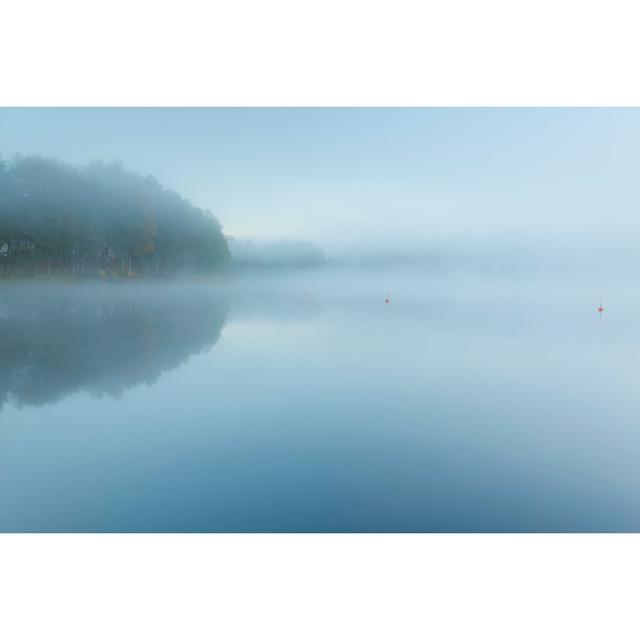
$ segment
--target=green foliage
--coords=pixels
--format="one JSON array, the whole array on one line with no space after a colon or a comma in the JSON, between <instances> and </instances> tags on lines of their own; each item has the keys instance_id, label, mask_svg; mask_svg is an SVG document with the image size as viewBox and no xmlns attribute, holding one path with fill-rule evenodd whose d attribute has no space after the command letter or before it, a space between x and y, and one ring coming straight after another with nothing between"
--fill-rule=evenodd
<instances>
[{"instance_id":1,"label":"green foliage","mask_svg":"<svg viewBox=\"0 0 640 640\"><path fill-rule=\"evenodd\" d=\"M225 266L229 260L229 251L218 221L211 214L195 207L176 193L165 189L151 176L145 177L127 171L118 163L93 162L81 169L75 169L54 159L16 156L9 162L0 162L0 275L68 273L78 275L123 275L185 273L205 273Z\"/></svg>"}]
</instances>

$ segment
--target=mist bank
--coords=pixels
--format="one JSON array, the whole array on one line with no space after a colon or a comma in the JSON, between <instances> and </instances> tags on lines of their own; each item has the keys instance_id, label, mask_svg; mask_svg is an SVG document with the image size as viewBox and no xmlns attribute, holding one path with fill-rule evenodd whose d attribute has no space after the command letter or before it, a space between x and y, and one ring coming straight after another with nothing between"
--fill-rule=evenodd
<instances>
[{"instance_id":1,"label":"mist bank","mask_svg":"<svg viewBox=\"0 0 640 640\"><path fill-rule=\"evenodd\" d=\"M542 272L604 278L615 273L622 277L636 274L640 267L633 235L613 226L598 234L578 228L532 233L509 234L506 230L437 238L434 221L433 234L401 224L401 218L391 212L388 218L397 220L397 228L385 239L365 240L372 228L363 227L360 237L338 230L334 239L322 237L322 246L310 235L313 241L287 240L268 242L225 237L217 219L209 211L199 209L177 193L163 187L155 178L127 171L121 164L95 161L79 169L50 158L15 156L10 162L0 162L0 279L53 277L111 279L204 275L227 272L247 274L319 269L411 269L443 274L458 273L522 275Z\"/></svg>"},{"instance_id":2,"label":"mist bank","mask_svg":"<svg viewBox=\"0 0 640 640\"><path fill-rule=\"evenodd\" d=\"M339 249L327 250L315 242L288 240L266 242L229 237L228 242L231 255L230 263L236 272L262 273L276 273L287 271L321 269L337 270L344 269L380 270L389 269L412 269L434 272L464 271L497 272L511 271L520 272L530 270L536 262L535 256L525 247L493 242L476 244L460 242L452 239L449 243L425 242L420 245L414 243L392 246L371 246L355 243Z\"/></svg>"},{"instance_id":3,"label":"mist bank","mask_svg":"<svg viewBox=\"0 0 640 640\"><path fill-rule=\"evenodd\" d=\"M507 234L498 230L493 234L436 237L418 242L412 241L367 245L363 243L343 246L328 253L327 266L358 271L399 271L406 270L445 276L456 275L475 277L485 276L534 277L538 276L564 278L597 283L614 279L635 280L640 274L640 260L635 233L613 228L607 232L596 233L585 229L575 229L561 233L533 233Z\"/></svg>"},{"instance_id":4,"label":"mist bank","mask_svg":"<svg viewBox=\"0 0 640 640\"><path fill-rule=\"evenodd\" d=\"M219 222L209 211L199 209L174 191L166 189L152 176L144 176L125 170L121 164L96 161L78 169L51 158L17 156L9 162L0 162L0 278L33 277L59 275L82 277L129 277L145 275L193 274L210 273L224 268L229 262L229 250Z\"/></svg>"},{"instance_id":5,"label":"mist bank","mask_svg":"<svg viewBox=\"0 0 640 640\"><path fill-rule=\"evenodd\" d=\"M310 242L285 240L270 242L263 242L234 238L227 238L231 256L231 263L235 270L242 271L292 269L306 269L326 266L327 258L322 248Z\"/></svg>"}]
</instances>

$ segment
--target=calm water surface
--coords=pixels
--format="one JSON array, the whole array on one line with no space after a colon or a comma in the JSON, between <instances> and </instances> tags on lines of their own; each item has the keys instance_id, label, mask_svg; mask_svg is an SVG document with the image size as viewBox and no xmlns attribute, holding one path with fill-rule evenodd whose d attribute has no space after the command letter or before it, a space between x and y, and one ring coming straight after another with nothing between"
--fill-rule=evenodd
<instances>
[{"instance_id":1,"label":"calm water surface","mask_svg":"<svg viewBox=\"0 0 640 640\"><path fill-rule=\"evenodd\" d=\"M0 284L0 531L203 531L292 532L315 531L640 531L640 297L631 285L607 292L604 321L597 320L598 291L566 279L451 276L355 271L240 279L221 284ZM383 304L391 287L391 305Z\"/></svg>"}]
</instances>

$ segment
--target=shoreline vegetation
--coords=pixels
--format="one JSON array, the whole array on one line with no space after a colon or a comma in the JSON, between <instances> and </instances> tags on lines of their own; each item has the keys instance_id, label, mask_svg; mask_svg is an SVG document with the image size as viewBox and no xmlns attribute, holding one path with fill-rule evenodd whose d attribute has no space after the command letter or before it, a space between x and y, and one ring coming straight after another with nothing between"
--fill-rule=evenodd
<instances>
[{"instance_id":1,"label":"shoreline vegetation","mask_svg":"<svg viewBox=\"0 0 640 640\"><path fill-rule=\"evenodd\" d=\"M199 209L175 192L162 187L154 177L128 172L119 162L107 163L96 161L78 169L52 158L15 156L10 162L0 160L0 280L26 279L78 279L83 278L114 279L211 274L224 270L230 263L231 255L220 225L211 212Z\"/></svg>"}]
</instances>

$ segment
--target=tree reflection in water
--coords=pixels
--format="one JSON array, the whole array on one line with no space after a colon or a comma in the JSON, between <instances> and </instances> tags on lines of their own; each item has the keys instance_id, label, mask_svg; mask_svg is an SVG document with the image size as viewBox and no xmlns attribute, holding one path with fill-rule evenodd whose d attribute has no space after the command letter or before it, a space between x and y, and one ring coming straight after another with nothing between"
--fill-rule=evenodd
<instances>
[{"instance_id":1,"label":"tree reflection in water","mask_svg":"<svg viewBox=\"0 0 640 640\"><path fill-rule=\"evenodd\" d=\"M228 300L209 284L149 283L53 284L31 283L7 283L0 286L0 408L7 403L36 406L57 402L69 394L80 391L116 397L126 390L144 383L153 384L163 373L174 369L193 355L210 349L219 338L228 313Z\"/></svg>"}]
</instances>

